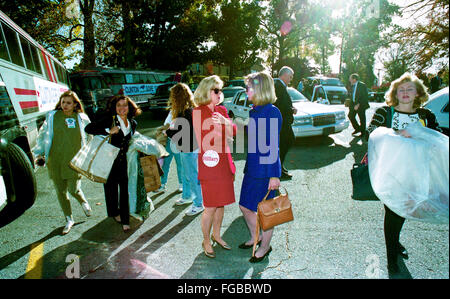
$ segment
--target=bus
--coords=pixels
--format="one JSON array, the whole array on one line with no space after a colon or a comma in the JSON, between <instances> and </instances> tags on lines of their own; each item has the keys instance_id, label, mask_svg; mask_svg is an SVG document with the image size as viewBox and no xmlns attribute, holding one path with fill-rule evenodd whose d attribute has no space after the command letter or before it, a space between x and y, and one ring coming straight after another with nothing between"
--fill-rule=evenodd
<instances>
[{"instance_id":1,"label":"bus","mask_svg":"<svg viewBox=\"0 0 450 299\"><path fill-rule=\"evenodd\" d=\"M113 95L123 94L129 97L142 108L153 109L157 107L151 102L157 91L158 86L169 83L175 84L176 72L149 71L145 70L130 70L114 68L97 67L92 69L79 71L69 75L73 90L78 93L78 91L95 95L101 91L102 96L106 93L105 88L111 91Z\"/></svg>"},{"instance_id":2,"label":"bus","mask_svg":"<svg viewBox=\"0 0 450 299\"><path fill-rule=\"evenodd\" d=\"M12 221L19 216L34 203L36 192L33 157L31 150L36 143L39 128L45 119L46 113L54 108L58 101L61 94L69 89L67 72L64 66L5 14L0 10L0 227Z\"/></svg>"}]
</instances>

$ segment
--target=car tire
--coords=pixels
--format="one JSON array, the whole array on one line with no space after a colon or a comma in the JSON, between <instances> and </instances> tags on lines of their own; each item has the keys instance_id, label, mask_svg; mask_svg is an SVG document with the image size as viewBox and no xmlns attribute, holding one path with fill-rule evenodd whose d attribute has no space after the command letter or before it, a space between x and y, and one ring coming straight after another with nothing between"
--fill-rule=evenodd
<instances>
[{"instance_id":1,"label":"car tire","mask_svg":"<svg viewBox=\"0 0 450 299\"><path fill-rule=\"evenodd\" d=\"M5 151L1 156L2 160L2 176L3 176L8 198L6 206L0 211L0 227L4 226L15 220L34 204L37 195L36 182L33 167L27 155L20 147L13 143L11 143L6 146Z\"/></svg>"}]
</instances>

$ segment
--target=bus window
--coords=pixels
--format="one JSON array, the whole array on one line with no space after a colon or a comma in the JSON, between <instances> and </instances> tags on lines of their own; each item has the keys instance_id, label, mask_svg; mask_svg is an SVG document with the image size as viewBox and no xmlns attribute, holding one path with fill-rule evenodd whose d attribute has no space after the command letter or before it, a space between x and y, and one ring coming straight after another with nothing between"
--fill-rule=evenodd
<instances>
[{"instance_id":1,"label":"bus window","mask_svg":"<svg viewBox=\"0 0 450 299\"><path fill-rule=\"evenodd\" d=\"M13 63L23 67L24 63L21 54L16 32L15 32L7 26L3 26L3 28L9 51Z\"/></svg>"},{"instance_id":2,"label":"bus window","mask_svg":"<svg viewBox=\"0 0 450 299\"><path fill-rule=\"evenodd\" d=\"M36 72L36 70L32 57L28 41L27 41L21 36L19 37L22 48L22 49L26 64L26 68L32 71Z\"/></svg>"},{"instance_id":3,"label":"bus window","mask_svg":"<svg viewBox=\"0 0 450 299\"><path fill-rule=\"evenodd\" d=\"M2 31L2 27L0 22L0 58L5 60L10 61L10 60L6 45L6 41L5 40Z\"/></svg>"},{"instance_id":4,"label":"bus window","mask_svg":"<svg viewBox=\"0 0 450 299\"><path fill-rule=\"evenodd\" d=\"M45 68L46 62L46 60L42 51L39 51L39 54ZM49 80L49 76L48 71L47 69L44 69L43 73L46 79Z\"/></svg>"},{"instance_id":5,"label":"bus window","mask_svg":"<svg viewBox=\"0 0 450 299\"><path fill-rule=\"evenodd\" d=\"M42 70L39 58L38 49L35 47L31 45L30 44L31 48L32 59L33 59L36 70L37 73L41 74L43 73Z\"/></svg>"}]
</instances>

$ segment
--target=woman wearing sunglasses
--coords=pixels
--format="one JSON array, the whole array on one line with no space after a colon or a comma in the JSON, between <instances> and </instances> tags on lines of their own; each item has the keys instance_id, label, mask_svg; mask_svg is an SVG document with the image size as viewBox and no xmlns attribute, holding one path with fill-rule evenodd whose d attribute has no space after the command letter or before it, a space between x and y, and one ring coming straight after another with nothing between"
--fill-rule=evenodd
<instances>
[{"instance_id":1,"label":"woman wearing sunglasses","mask_svg":"<svg viewBox=\"0 0 450 299\"><path fill-rule=\"evenodd\" d=\"M202 245L205 255L211 258L216 257L211 242L217 243L226 250L232 249L221 237L220 231L224 213L224 206L231 204L235 202L234 188L234 181L235 167L227 141L236 134L236 125L232 123L228 116L227 109L223 106L219 105L223 100L223 94L222 92L223 82L218 76L214 75L202 80L199 85L194 94L194 100L197 106L193 112L193 120L195 133L199 147L198 166L198 177L200 181L203 198L203 204L205 208L202 215L201 225L203 234L203 240ZM211 237L211 226L213 231Z\"/></svg>"}]
</instances>

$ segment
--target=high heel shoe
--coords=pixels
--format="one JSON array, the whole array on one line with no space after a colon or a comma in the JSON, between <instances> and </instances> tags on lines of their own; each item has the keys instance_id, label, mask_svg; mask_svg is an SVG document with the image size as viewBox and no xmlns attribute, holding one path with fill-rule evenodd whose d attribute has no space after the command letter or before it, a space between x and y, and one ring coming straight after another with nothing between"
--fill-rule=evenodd
<instances>
[{"instance_id":1,"label":"high heel shoe","mask_svg":"<svg viewBox=\"0 0 450 299\"><path fill-rule=\"evenodd\" d=\"M210 252L206 251L205 247L202 241L202 247L205 255L210 258L215 258L215 254L213 250L213 252Z\"/></svg>"},{"instance_id":2,"label":"high heel shoe","mask_svg":"<svg viewBox=\"0 0 450 299\"><path fill-rule=\"evenodd\" d=\"M250 263L257 263L262 261L265 257L269 255L272 250L272 247L270 246L268 251L262 256L260 257L252 256L249 260Z\"/></svg>"},{"instance_id":3,"label":"high heel shoe","mask_svg":"<svg viewBox=\"0 0 450 299\"><path fill-rule=\"evenodd\" d=\"M253 242L251 245L247 245L245 242L241 244L238 247L241 249L248 249L253 248ZM259 246L261 244L261 240L259 240L257 244Z\"/></svg>"},{"instance_id":4,"label":"high heel shoe","mask_svg":"<svg viewBox=\"0 0 450 299\"><path fill-rule=\"evenodd\" d=\"M226 244L222 244L220 243L216 240L215 240L214 236L211 236L211 241L214 243L216 243L220 245L223 249L230 250L232 249L229 245L225 243Z\"/></svg>"}]
</instances>

